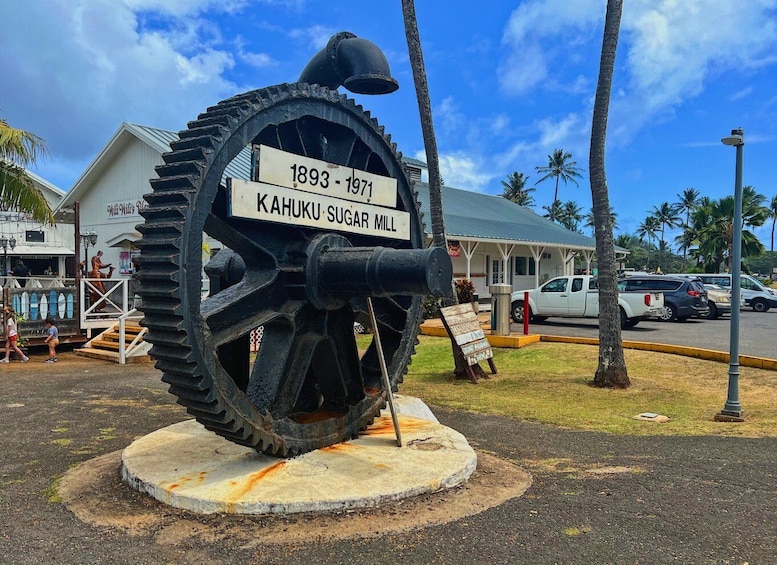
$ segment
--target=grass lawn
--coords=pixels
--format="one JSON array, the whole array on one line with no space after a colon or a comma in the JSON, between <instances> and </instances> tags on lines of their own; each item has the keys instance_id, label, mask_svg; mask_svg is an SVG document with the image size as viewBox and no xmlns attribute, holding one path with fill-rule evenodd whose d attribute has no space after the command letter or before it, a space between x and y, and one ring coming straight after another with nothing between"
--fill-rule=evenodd
<instances>
[{"instance_id":1,"label":"grass lawn","mask_svg":"<svg viewBox=\"0 0 777 565\"><path fill-rule=\"evenodd\" d=\"M652 352L626 350L625 354L632 387L626 390L597 389L589 385L597 367L598 347L572 344L540 343L519 349L494 349L494 358L499 373L474 385L467 380L453 380L452 374L453 365L450 342L447 338L420 336L420 343L399 393L421 398L428 404L482 413L501 415L573 429L594 430L621 434L658 435L719 435L749 437L777 436L777 372L741 367L740 401L748 416L745 423L721 423L713 421L713 415L722 408L726 399L728 376L728 364ZM653 412L668 416L671 420L664 424L634 420L633 416L645 412Z\"/></svg>"}]
</instances>

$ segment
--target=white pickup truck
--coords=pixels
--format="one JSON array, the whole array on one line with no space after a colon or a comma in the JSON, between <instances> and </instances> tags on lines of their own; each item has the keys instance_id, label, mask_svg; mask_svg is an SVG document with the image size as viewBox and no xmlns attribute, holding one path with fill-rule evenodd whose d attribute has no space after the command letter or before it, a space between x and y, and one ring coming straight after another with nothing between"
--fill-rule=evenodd
<instances>
[{"instance_id":1,"label":"white pickup truck","mask_svg":"<svg viewBox=\"0 0 777 565\"><path fill-rule=\"evenodd\" d=\"M599 296L596 276L586 275L573 275L553 278L538 288L526 291L514 291L511 296L511 316L516 323L522 323L524 315L524 293L528 291L529 297L530 316L531 321L541 321L549 317L597 318L599 314ZM618 299L622 329L635 327L643 318L658 318L664 306L664 298L662 293L644 292L646 293L620 293Z\"/></svg>"}]
</instances>

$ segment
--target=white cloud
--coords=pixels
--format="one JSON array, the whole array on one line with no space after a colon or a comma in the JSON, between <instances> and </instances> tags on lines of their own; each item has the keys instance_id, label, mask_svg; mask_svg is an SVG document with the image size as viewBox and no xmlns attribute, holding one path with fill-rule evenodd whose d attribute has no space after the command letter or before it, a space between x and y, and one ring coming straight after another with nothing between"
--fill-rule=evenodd
<instances>
[{"instance_id":1,"label":"white cloud","mask_svg":"<svg viewBox=\"0 0 777 565\"><path fill-rule=\"evenodd\" d=\"M730 96L730 100L733 101L739 100L748 97L753 91L753 87L747 87L734 93Z\"/></svg>"},{"instance_id":2,"label":"white cloud","mask_svg":"<svg viewBox=\"0 0 777 565\"><path fill-rule=\"evenodd\" d=\"M221 10L238 9L242 2L154 2L150 0L126 0L122 2L98 2L87 0L61 0L50 2L25 2L3 7L4 30L0 40L0 49L4 54L0 64L0 74L6 84L25 84L25 89L5 89L2 109L15 126L35 132L60 151L56 159L77 162L92 156L124 120L173 129L180 129L202 109L234 93L236 87L222 77L234 64L233 56L221 42L218 30L198 19L198 11L219 4ZM153 26L144 26L141 15L132 10L161 10L160 21Z\"/></svg>"},{"instance_id":3,"label":"white cloud","mask_svg":"<svg viewBox=\"0 0 777 565\"><path fill-rule=\"evenodd\" d=\"M610 111L611 137L617 142L625 143L646 124L667 118L679 106L699 95L710 78L731 70L742 71L752 70L775 63L774 47L777 42L777 24L774 17L777 0L754 0L746 2L721 2L717 0L631 0L624 4L613 98ZM500 67L500 85L505 94L526 96L534 91L563 92L580 97L578 103L587 112L591 105L595 81L583 79L581 74L566 85L561 67L578 57L575 45L581 50L600 50L601 34L606 7L604 0L528 0L513 11L505 28L503 40L504 55ZM749 95L747 88L732 94L732 99ZM756 28L759 33L742 33Z\"/></svg>"},{"instance_id":4,"label":"white cloud","mask_svg":"<svg viewBox=\"0 0 777 565\"><path fill-rule=\"evenodd\" d=\"M279 63L266 53L257 53L241 51L239 55L241 60L242 61L254 67L259 68L275 66Z\"/></svg>"},{"instance_id":5,"label":"white cloud","mask_svg":"<svg viewBox=\"0 0 777 565\"><path fill-rule=\"evenodd\" d=\"M507 53L499 67L501 88L508 94L523 94L540 85L554 74L552 68L554 59L570 57L575 54L567 51L558 51L554 46L559 44L552 40L559 35L563 35L565 43L576 42L576 34L587 33L586 29L603 17L604 11L601 0L576 0L572 2L565 0L531 0L523 3L510 15L503 37L503 44L507 49Z\"/></svg>"},{"instance_id":6,"label":"white cloud","mask_svg":"<svg viewBox=\"0 0 777 565\"><path fill-rule=\"evenodd\" d=\"M333 28L319 25L315 25L306 28L294 29L289 32L289 36L296 39L303 39L308 41L309 45L313 50L318 51L325 47L332 35L338 32Z\"/></svg>"},{"instance_id":7,"label":"white cloud","mask_svg":"<svg viewBox=\"0 0 777 565\"><path fill-rule=\"evenodd\" d=\"M446 186L482 192L494 177L479 171L486 170L482 163L476 162L469 153L465 153L446 154L442 153L438 156L440 164L440 173ZM426 155L424 151L420 151L415 153L415 158L421 160L426 161Z\"/></svg>"}]
</instances>

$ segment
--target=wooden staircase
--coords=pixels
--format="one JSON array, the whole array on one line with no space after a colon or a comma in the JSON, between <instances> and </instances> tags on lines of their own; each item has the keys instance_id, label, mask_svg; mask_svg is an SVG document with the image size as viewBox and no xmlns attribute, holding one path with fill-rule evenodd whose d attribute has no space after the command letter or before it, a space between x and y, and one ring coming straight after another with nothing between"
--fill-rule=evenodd
<instances>
[{"instance_id":1,"label":"wooden staircase","mask_svg":"<svg viewBox=\"0 0 777 565\"><path fill-rule=\"evenodd\" d=\"M78 355L120 363L120 352L121 341L118 321L111 327L89 341L81 348L73 351ZM126 355L125 363L140 363L151 362L151 357L147 354L152 345L142 340L145 329L136 322L128 320L125 324L124 349L138 338L138 342L131 352Z\"/></svg>"}]
</instances>

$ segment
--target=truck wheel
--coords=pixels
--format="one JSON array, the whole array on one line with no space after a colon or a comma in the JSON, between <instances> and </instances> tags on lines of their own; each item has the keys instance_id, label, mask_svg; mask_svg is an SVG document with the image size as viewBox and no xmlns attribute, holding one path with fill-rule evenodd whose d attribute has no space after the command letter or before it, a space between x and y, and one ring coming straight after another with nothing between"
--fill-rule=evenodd
<instances>
[{"instance_id":1,"label":"truck wheel","mask_svg":"<svg viewBox=\"0 0 777 565\"><path fill-rule=\"evenodd\" d=\"M628 320L627 319L626 328L630 329L638 325L640 321L641 320L637 318L633 318Z\"/></svg>"},{"instance_id":2,"label":"truck wheel","mask_svg":"<svg viewBox=\"0 0 777 565\"><path fill-rule=\"evenodd\" d=\"M769 305L765 300L761 299L753 299L751 302L751 306L755 312L765 312L769 310Z\"/></svg>"},{"instance_id":3,"label":"truck wheel","mask_svg":"<svg viewBox=\"0 0 777 565\"><path fill-rule=\"evenodd\" d=\"M706 319L715 319L719 317L720 315L716 306L714 302L708 301L709 311L707 315L706 314Z\"/></svg>"},{"instance_id":4,"label":"truck wheel","mask_svg":"<svg viewBox=\"0 0 777 565\"><path fill-rule=\"evenodd\" d=\"M512 303L511 308L511 316L514 322L519 324L523 323L524 311L524 305L523 301L517 301Z\"/></svg>"},{"instance_id":5,"label":"truck wheel","mask_svg":"<svg viewBox=\"0 0 777 565\"><path fill-rule=\"evenodd\" d=\"M622 330L626 329L628 326L628 319L626 315L624 310L622 308L619 310L620 314L620 326Z\"/></svg>"}]
</instances>

